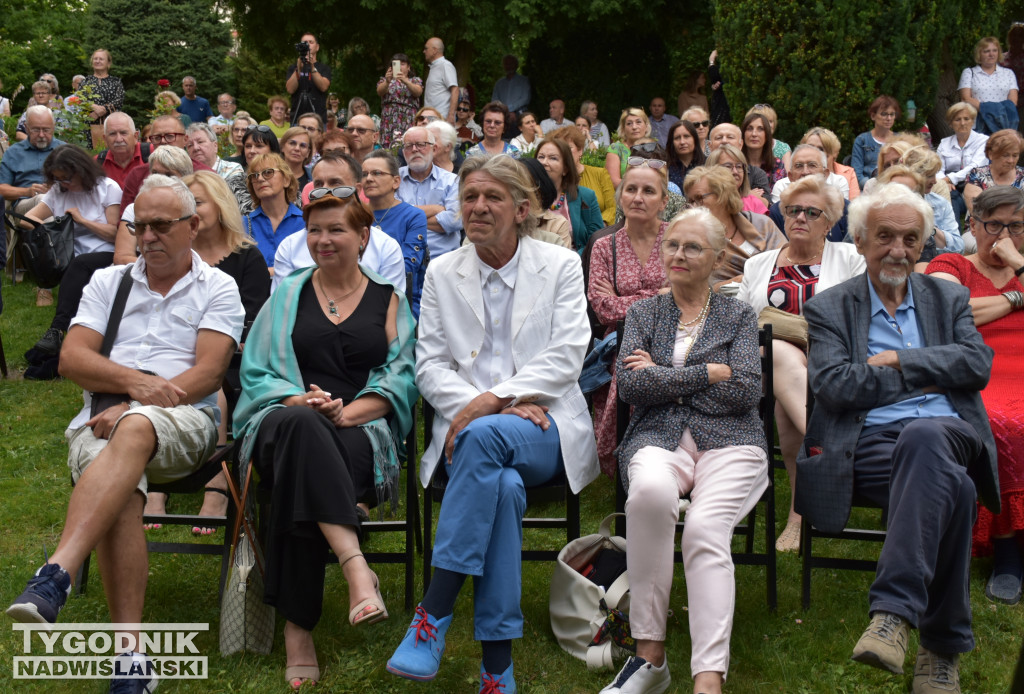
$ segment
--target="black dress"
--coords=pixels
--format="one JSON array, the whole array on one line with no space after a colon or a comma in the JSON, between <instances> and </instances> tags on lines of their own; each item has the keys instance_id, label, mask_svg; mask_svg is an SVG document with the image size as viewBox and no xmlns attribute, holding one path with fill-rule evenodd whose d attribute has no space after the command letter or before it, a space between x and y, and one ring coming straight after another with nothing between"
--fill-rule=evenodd
<instances>
[{"instance_id":1,"label":"black dress","mask_svg":"<svg viewBox=\"0 0 1024 694\"><path fill-rule=\"evenodd\" d=\"M254 451L254 463L260 475L261 488L271 485L270 534L267 550L264 602L275 605L285 618L307 630L312 630L321 616L326 555L329 547L317 524L321 522L360 528L355 506L357 501L376 502L373 473L373 452L368 438L359 427L337 428L324 416L306 407L292 406L273 411L261 422ZM301 290L291 343L301 372L304 392L309 390L312 383L349 403L366 384L369 372L387 358L386 316L394 288L369 281L355 312L339 325L335 325L324 315L310 280Z\"/></svg>"}]
</instances>

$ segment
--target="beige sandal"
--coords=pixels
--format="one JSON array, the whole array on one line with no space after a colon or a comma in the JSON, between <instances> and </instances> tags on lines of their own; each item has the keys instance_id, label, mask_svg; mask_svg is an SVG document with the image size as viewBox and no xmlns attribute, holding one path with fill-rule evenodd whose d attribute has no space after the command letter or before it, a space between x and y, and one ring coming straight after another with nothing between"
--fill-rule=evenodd
<instances>
[{"instance_id":1,"label":"beige sandal","mask_svg":"<svg viewBox=\"0 0 1024 694\"><path fill-rule=\"evenodd\" d=\"M389 615L379 589L379 580L375 572L371 571L377 596L362 600L349 611L349 623L354 626L374 624L387 619ZM352 550L339 557L339 565L343 568L346 563L356 557L364 556L359 550ZM377 608L370 612L365 612L370 607Z\"/></svg>"},{"instance_id":2,"label":"beige sandal","mask_svg":"<svg viewBox=\"0 0 1024 694\"><path fill-rule=\"evenodd\" d=\"M317 685L321 675L320 671L318 666L306 666L292 666L286 667L285 678L292 690L296 691L308 683L311 687Z\"/></svg>"},{"instance_id":3,"label":"beige sandal","mask_svg":"<svg viewBox=\"0 0 1024 694\"><path fill-rule=\"evenodd\" d=\"M800 548L801 530L801 520L791 520L777 540L776 545L776 551L786 553L794 553L799 552Z\"/></svg>"}]
</instances>

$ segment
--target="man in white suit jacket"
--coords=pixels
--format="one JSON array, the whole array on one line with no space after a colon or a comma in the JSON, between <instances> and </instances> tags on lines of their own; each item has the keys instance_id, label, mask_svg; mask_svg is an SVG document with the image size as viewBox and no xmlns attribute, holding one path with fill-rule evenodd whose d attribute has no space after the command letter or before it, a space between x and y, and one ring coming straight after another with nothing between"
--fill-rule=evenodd
<instances>
[{"instance_id":1,"label":"man in white suit jacket","mask_svg":"<svg viewBox=\"0 0 1024 694\"><path fill-rule=\"evenodd\" d=\"M526 487L545 483L563 471L574 493L596 478L599 471L591 417L577 382L590 337L580 259L573 251L529 238L539 210L526 168L507 155L467 159L460 172L460 198L464 228L472 244L438 258L428 266L422 299L417 357L417 386L436 411L432 443L421 461L421 482L426 486L443 457L449 480L438 523L433 561L435 575L402 643L389 661L388 670L403 677L426 681L436 676L456 598L467 575L474 577L475 638L482 642L481 688L500 685L506 694L515 692L511 658L511 640L522 636L520 551Z\"/></svg>"}]
</instances>

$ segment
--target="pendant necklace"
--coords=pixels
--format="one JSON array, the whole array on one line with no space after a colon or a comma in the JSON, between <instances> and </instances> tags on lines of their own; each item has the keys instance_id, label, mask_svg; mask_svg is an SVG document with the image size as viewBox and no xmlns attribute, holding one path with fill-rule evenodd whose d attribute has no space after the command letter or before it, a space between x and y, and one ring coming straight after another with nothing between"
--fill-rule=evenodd
<instances>
[{"instance_id":1,"label":"pendant necklace","mask_svg":"<svg viewBox=\"0 0 1024 694\"><path fill-rule=\"evenodd\" d=\"M317 271L316 278L321 291L327 301L330 316L338 316L337 304L351 295L361 287L362 283L362 279L361 277L355 288L351 290L336 300L331 298L326 294L319 271Z\"/></svg>"}]
</instances>

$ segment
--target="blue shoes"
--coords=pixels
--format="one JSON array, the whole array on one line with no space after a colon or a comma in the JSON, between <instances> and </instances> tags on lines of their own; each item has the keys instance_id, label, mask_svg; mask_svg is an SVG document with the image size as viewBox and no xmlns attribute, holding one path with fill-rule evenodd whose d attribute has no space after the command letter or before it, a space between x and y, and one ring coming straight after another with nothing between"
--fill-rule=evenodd
<instances>
[{"instance_id":1,"label":"blue shoes","mask_svg":"<svg viewBox=\"0 0 1024 694\"><path fill-rule=\"evenodd\" d=\"M506 670L497 677L490 673L485 672L483 664L481 662L481 687L478 694L516 694L516 687L513 670L513 664L510 664Z\"/></svg>"},{"instance_id":2,"label":"blue shoes","mask_svg":"<svg viewBox=\"0 0 1024 694\"><path fill-rule=\"evenodd\" d=\"M417 605L414 618L405 636L387 664L387 671L405 678L420 681L430 681L436 676L445 647L445 635L452 621L452 615L439 619L430 616L421 605Z\"/></svg>"},{"instance_id":3,"label":"blue shoes","mask_svg":"<svg viewBox=\"0 0 1024 694\"><path fill-rule=\"evenodd\" d=\"M44 564L29 581L24 592L6 609L6 614L18 622L52 624L56 622L58 614L64 605L70 593L71 579L67 572L57 564Z\"/></svg>"}]
</instances>

